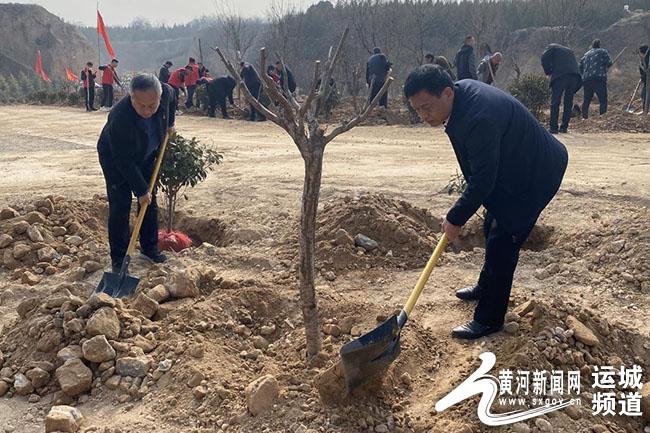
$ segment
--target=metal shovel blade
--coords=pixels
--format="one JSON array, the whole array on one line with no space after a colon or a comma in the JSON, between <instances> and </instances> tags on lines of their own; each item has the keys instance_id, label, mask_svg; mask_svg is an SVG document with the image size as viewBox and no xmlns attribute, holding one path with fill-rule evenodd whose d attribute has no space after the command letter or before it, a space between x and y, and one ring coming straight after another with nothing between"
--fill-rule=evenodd
<instances>
[{"instance_id":1,"label":"metal shovel blade","mask_svg":"<svg viewBox=\"0 0 650 433\"><path fill-rule=\"evenodd\" d=\"M116 298L120 298L133 295L140 280L139 279L128 275L127 271L130 261L130 257L127 255L124 260L122 267L119 273L113 273L105 272L102 277L94 293L98 293L102 292Z\"/></svg>"},{"instance_id":2,"label":"metal shovel blade","mask_svg":"<svg viewBox=\"0 0 650 433\"><path fill-rule=\"evenodd\" d=\"M400 334L400 328L398 324L398 316L394 315L385 322L373 330L363 335L357 339L342 346L340 353L347 387L350 392L370 378L383 371L399 356L401 350L399 342Z\"/></svg>"}]
</instances>

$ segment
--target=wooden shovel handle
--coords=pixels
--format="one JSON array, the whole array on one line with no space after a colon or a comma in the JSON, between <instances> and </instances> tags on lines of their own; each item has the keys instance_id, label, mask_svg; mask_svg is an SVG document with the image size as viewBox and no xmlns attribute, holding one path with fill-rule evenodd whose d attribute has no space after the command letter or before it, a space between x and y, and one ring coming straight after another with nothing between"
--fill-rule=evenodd
<instances>
[{"instance_id":1,"label":"wooden shovel handle","mask_svg":"<svg viewBox=\"0 0 650 433\"><path fill-rule=\"evenodd\" d=\"M141 206L133 232L131 236L129 245L126 254L130 256L133 254L141 226L143 222L146 211L148 207L147 202ZM161 165L169 138L170 134L168 131L161 147L155 163L153 172L149 183L148 192L150 194L152 193L158 176L159 169Z\"/></svg>"},{"instance_id":2,"label":"wooden shovel handle","mask_svg":"<svg viewBox=\"0 0 650 433\"><path fill-rule=\"evenodd\" d=\"M407 316L410 316L411 312L415 305L425 285L439 258L447 245L448 241L446 234L443 234L429 260L403 309Z\"/></svg>"}]
</instances>

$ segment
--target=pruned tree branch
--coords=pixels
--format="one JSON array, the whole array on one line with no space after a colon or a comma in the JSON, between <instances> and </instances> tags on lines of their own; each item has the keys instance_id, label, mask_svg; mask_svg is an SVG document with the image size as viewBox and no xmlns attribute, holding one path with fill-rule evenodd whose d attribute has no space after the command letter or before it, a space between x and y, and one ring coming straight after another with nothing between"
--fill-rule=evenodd
<instances>
[{"instance_id":1,"label":"pruned tree branch","mask_svg":"<svg viewBox=\"0 0 650 433\"><path fill-rule=\"evenodd\" d=\"M265 83L272 99L276 99L280 104L286 121L290 123L292 127L296 126L294 113L291 104L279 90L272 79L266 72L266 48L262 47L260 50L260 60L262 72L262 79Z\"/></svg>"}]
</instances>

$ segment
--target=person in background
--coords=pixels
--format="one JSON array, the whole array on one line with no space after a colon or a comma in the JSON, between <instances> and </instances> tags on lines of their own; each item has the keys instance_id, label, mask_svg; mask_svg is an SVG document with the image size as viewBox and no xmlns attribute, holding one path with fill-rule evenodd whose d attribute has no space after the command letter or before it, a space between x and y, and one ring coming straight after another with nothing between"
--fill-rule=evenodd
<instances>
[{"instance_id":1,"label":"person in background","mask_svg":"<svg viewBox=\"0 0 650 433\"><path fill-rule=\"evenodd\" d=\"M85 99L86 111L96 111L97 109L93 107L94 103L95 93L95 80L97 72L92 70L93 64L92 62L87 62L86 67L81 73L81 79L83 83L84 97Z\"/></svg>"},{"instance_id":2,"label":"person in background","mask_svg":"<svg viewBox=\"0 0 650 433\"><path fill-rule=\"evenodd\" d=\"M432 53L427 53L424 57L424 63L422 64L433 64L435 59L435 55Z\"/></svg>"},{"instance_id":3,"label":"person in background","mask_svg":"<svg viewBox=\"0 0 650 433\"><path fill-rule=\"evenodd\" d=\"M382 88L387 78L389 70L391 69L392 63L388 61L386 56L382 54L380 48L377 47L373 49L373 55L368 59L366 67L366 81L368 86L373 86L370 90L370 101L372 101ZM379 102L379 105L387 108L388 95L386 91L382 96Z\"/></svg>"},{"instance_id":4,"label":"person in background","mask_svg":"<svg viewBox=\"0 0 650 433\"><path fill-rule=\"evenodd\" d=\"M159 71L159 75L158 77L162 84L163 83L167 83L171 74L170 75L170 70L173 65L171 61L166 61L161 67Z\"/></svg>"},{"instance_id":5,"label":"person in background","mask_svg":"<svg viewBox=\"0 0 650 433\"><path fill-rule=\"evenodd\" d=\"M208 117L216 117L216 108L218 104L220 108L223 119L230 119L226 109L226 98L232 106L234 105L233 94L234 89L236 86L236 80L230 76L220 76L213 79L207 83L207 91L209 99Z\"/></svg>"},{"instance_id":6,"label":"person in background","mask_svg":"<svg viewBox=\"0 0 650 433\"><path fill-rule=\"evenodd\" d=\"M119 63L117 59L112 59L110 63L105 66L99 66L99 68L102 72L102 86L103 94L100 107L100 111L110 111L113 105L114 93L114 83L121 84L117 75L116 69Z\"/></svg>"},{"instance_id":7,"label":"person in background","mask_svg":"<svg viewBox=\"0 0 650 433\"><path fill-rule=\"evenodd\" d=\"M289 92L293 94L296 91L297 85L295 81L294 75L291 69L285 63L284 67L287 72L287 79L286 79ZM275 65L276 73L279 78L279 84L281 89L285 91L285 85L284 81L285 81L282 62L277 61Z\"/></svg>"},{"instance_id":8,"label":"person in background","mask_svg":"<svg viewBox=\"0 0 650 433\"><path fill-rule=\"evenodd\" d=\"M192 74L193 70L191 66L188 65L183 68L179 68L172 73L167 83L173 88L175 95L175 105L174 109L176 117L183 114L178 108L179 97L181 89L185 94L185 81L188 75Z\"/></svg>"},{"instance_id":9,"label":"person in background","mask_svg":"<svg viewBox=\"0 0 650 433\"><path fill-rule=\"evenodd\" d=\"M597 96L600 104L600 114L601 116L607 112L608 105L607 82L607 71L613 65L612 60L607 50L601 48L601 40L595 39L590 46L590 49L582 57L579 64L579 69L582 76L582 81L584 89L584 97L582 107L582 119L588 119L588 113L590 104L593 98L595 92Z\"/></svg>"},{"instance_id":10,"label":"person in background","mask_svg":"<svg viewBox=\"0 0 650 433\"><path fill-rule=\"evenodd\" d=\"M457 70L457 74L458 80L467 79L472 79L476 80L477 78L475 62L474 49L475 39L470 35L465 37L464 43L457 52L454 60Z\"/></svg>"},{"instance_id":11,"label":"person in background","mask_svg":"<svg viewBox=\"0 0 650 433\"><path fill-rule=\"evenodd\" d=\"M568 47L553 43L547 46L541 58L541 62L552 92L551 100L549 128L550 132L554 134L567 132L573 107L573 99L574 95L580 88L582 84L582 79L577 61L574 52ZM564 94L564 106L563 110L562 123L558 130L559 107Z\"/></svg>"},{"instance_id":12,"label":"person in background","mask_svg":"<svg viewBox=\"0 0 650 433\"><path fill-rule=\"evenodd\" d=\"M277 87L280 88L280 76L276 73L276 69L274 65L269 65L267 68L267 73L272 79Z\"/></svg>"},{"instance_id":13,"label":"person in background","mask_svg":"<svg viewBox=\"0 0 650 433\"><path fill-rule=\"evenodd\" d=\"M261 96L262 86L261 79L257 72L251 64L242 61L240 64L241 67L240 76L253 97L257 99ZM257 121L266 121L266 117L257 111L255 107L251 104L249 104L250 112L249 121L255 121L257 116Z\"/></svg>"},{"instance_id":14,"label":"person in background","mask_svg":"<svg viewBox=\"0 0 650 433\"><path fill-rule=\"evenodd\" d=\"M640 77L643 85L641 93L642 101L642 108L645 107L646 101L647 81L647 77L646 70L648 69L650 60L650 49L648 45L642 45L639 49L639 56L640 60L639 69Z\"/></svg>"},{"instance_id":15,"label":"person in background","mask_svg":"<svg viewBox=\"0 0 650 433\"><path fill-rule=\"evenodd\" d=\"M187 65L191 67L191 72L186 74L185 79L185 86L187 90L187 98L185 106L188 109L194 106L194 95L196 88L196 83L199 78L199 66L196 61L193 57L189 57L189 61Z\"/></svg>"},{"instance_id":16,"label":"person in background","mask_svg":"<svg viewBox=\"0 0 650 433\"><path fill-rule=\"evenodd\" d=\"M494 84L495 77L498 70L503 57L500 52L497 52L492 55L487 55L483 58L479 64L477 71L477 76L478 80L485 83L490 85Z\"/></svg>"}]
</instances>

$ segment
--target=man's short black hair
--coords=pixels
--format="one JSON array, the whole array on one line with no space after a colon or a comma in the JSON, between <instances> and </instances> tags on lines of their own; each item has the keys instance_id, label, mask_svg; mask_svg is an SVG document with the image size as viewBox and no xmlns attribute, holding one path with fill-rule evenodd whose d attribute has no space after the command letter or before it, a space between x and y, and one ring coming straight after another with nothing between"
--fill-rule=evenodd
<instances>
[{"instance_id":1,"label":"man's short black hair","mask_svg":"<svg viewBox=\"0 0 650 433\"><path fill-rule=\"evenodd\" d=\"M110 61L113 62L118 63L120 62L116 59L114 58Z\"/></svg>"},{"instance_id":2,"label":"man's short black hair","mask_svg":"<svg viewBox=\"0 0 650 433\"><path fill-rule=\"evenodd\" d=\"M193 67L189 65L186 65L185 69L192 71L193 71Z\"/></svg>"},{"instance_id":3,"label":"man's short black hair","mask_svg":"<svg viewBox=\"0 0 650 433\"><path fill-rule=\"evenodd\" d=\"M642 45L641 47L640 45L639 52L642 54L646 54L648 51L649 45Z\"/></svg>"},{"instance_id":4,"label":"man's short black hair","mask_svg":"<svg viewBox=\"0 0 650 433\"><path fill-rule=\"evenodd\" d=\"M425 59L429 59L433 60L435 58L434 54L430 53L427 53L424 57Z\"/></svg>"},{"instance_id":5,"label":"man's short black hair","mask_svg":"<svg viewBox=\"0 0 650 433\"><path fill-rule=\"evenodd\" d=\"M93 65L93 63L92 62L88 62L87 61L86 66L92 67Z\"/></svg>"},{"instance_id":6,"label":"man's short black hair","mask_svg":"<svg viewBox=\"0 0 650 433\"><path fill-rule=\"evenodd\" d=\"M381 49L379 47L375 47L373 50L374 55L375 54L379 54L381 53Z\"/></svg>"},{"instance_id":7,"label":"man's short black hair","mask_svg":"<svg viewBox=\"0 0 650 433\"><path fill-rule=\"evenodd\" d=\"M425 89L431 94L439 98L446 87L454 88L454 84L448 73L438 65L427 64L415 68L409 75L406 80L404 87L404 92L407 99Z\"/></svg>"},{"instance_id":8,"label":"man's short black hair","mask_svg":"<svg viewBox=\"0 0 650 433\"><path fill-rule=\"evenodd\" d=\"M167 61L166 60L165 65L171 66L169 67L173 66L173 63L171 61Z\"/></svg>"},{"instance_id":9,"label":"man's short black hair","mask_svg":"<svg viewBox=\"0 0 650 433\"><path fill-rule=\"evenodd\" d=\"M189 57L189 62L195 62L195 59L193 57Z\"/></svg>"}]
</instances>

